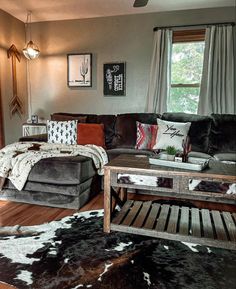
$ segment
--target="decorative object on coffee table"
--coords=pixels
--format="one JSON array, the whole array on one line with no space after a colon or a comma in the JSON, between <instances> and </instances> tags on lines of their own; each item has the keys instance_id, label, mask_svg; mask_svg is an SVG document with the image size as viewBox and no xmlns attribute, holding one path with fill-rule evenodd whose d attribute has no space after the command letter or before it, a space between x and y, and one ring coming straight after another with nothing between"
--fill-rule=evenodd
<instances>
[{"instance_id":1,"label":"decorative object on coffee table","mask_svg":"<svg viewBox=\"0 0 236 289\"><path fill-rule=\"evenodd\" d=\"M184 162L188 162L188 155L191 151L191 148L190 139L188 135L185 140L182 141L183 152L182 157L182 161Z\"/></svg>"},{"instance_id":2,"label":"decorative object on coffee table","mask_svg":"<svg viewBox=\"0 0 236 289\"><path fill-rule=\"evenodd\" d=\"M172 161L174 161L175 157L175 156L177 152L176 148L173 146L167 146L166 150L167 156L167 160Z\"/></svg>"},{"instance_id":3,"label":"decorative object on coffee table","mask_svg":"<svg viewBox=\"0 0 236 289\"><path fill-rule=\"evenodd\" d=\"M71 87L91 87L92 85L92 54L90 53L83 53L79 54L71 54L67 55L68 69L68 86Z\"/></svg>"}]
</instances>

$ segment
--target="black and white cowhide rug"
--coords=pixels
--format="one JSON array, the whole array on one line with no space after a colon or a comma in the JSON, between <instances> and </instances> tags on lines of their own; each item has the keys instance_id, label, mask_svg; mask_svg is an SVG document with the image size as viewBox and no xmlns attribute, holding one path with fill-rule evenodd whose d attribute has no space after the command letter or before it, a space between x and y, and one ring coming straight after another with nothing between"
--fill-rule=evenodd
<instances>
[{"instance_id":1,"label":"black and white cowhide rug","mask_svg":"<svg viewBox=\"0 0 236 289\"><path fill-rule=\"evenodd\" d=\"M156 289L198 289L235 288L236 280L236 252L171 241L162 240L116 232L109 234L103 233L103 211L91 211L74 215L60 220L36 226L24 227L5 227L0 229L0 281L13 285L20 289L28 288L47 289L78 289L89 288L96 289L101 288L108 289L139 289L143 288Z\"/></svg>"}]
</instances>

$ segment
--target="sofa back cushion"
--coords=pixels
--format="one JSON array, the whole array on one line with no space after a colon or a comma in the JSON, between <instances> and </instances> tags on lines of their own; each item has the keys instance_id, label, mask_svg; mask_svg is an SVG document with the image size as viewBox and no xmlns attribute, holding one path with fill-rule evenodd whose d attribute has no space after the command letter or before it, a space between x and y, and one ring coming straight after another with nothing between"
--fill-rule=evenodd
<instances>
[{"instance_id":1,"label":"sofa back cushion","mask_svg":"<svg viewBox=\"0 0 236 289\"><path fill-rule=\"evenodd\" d=\"M104 124L105 142L105 144L107 148L111 148L112 144L112 140L115 134L115 126L116 116L114 115L106 115L86 114L82 114L66 113L62 113L58 112L60 113L53 113L51 116L51 120L55 120L59 121L64 120L77 120L81 123L85 122L88 123L93 123ZM85 121L80 121L81 119L85 119Z\"/></svg>"},{"instance_id":2,"label":"sofa back cushion","mask_svg":"<svg viewBox=\"0 0 236 289\"><path fill-rule=\"evenodd\" d=\"M115 147L130 148L135 148L136 143L137 131L136 123L137 121L142 123L149 124L157 124L157 118L161 116L159 114L151 113L128 113L126 114L121 114L117 115L117 117L115 127L115 136L114 136L112 144L115 149Z\"/></svg>"},{"instance_id":3,"label":"sofa back cushion","mask_svg":"<svg viewBox=\"0 0 236 289\"><path fill-rule=\"evenodd\" d=\"M236 127L236 115L230 114L212 114L212 119L213 119L211 132L210 137L210 153L212 154L221 152L222 153L236 153L236 139L235 135Z\"/></svg>"},{"instance_id":4,"label":"sofa back cushion","mask_svg":"<svg viewBox=\"0 0 236 289\"><path fill-rule=\"evenodd\" d=\"M72 145L76 144L77 140L77 125L78 121L76 120L62 121L52 121L48 120L47 122L48 142L48 143L63 144Z\"/></svg>"},{"instance_id":5,"label":"sofa back cushion","mask_svg":"<svg viewBox=\"0 0 236 289\"><path fill-rule=\"evenodd\" d=\"M105 149L105 141L104 128L104 124L100 124L84 123L80 123L78 124L77 137L77 144L81 145L92 144L104 147Z\"/></svg>"},{"instance_id":6,"label":"sofa back cushion","mask_svg":"<svg viewBox=\"0 0 236 289\"><path fill-rule=\"evenodd\" d=\"M189 131L190 142L192 146L192 150L194 151L207 153L209 150L209 138L211 127L212 120L211 117L207 116L202 116L193 114L179 113L164 113L162 117L163 120L181 122L191 122L191 125Z\"/></svg>"},{"instance_id":7,"label":"sofa back cushion","mask_svg":"<svg viewBox=\"0 0 236 289\"><path fill-rule=\"evenodd\" d=\"M85 123L87 119L87 116L78 116L74 115L60 114L52 114L51 116L51 120L54 121L67 121L76 120L80 123Z\"/></svg>"}]
</instances>

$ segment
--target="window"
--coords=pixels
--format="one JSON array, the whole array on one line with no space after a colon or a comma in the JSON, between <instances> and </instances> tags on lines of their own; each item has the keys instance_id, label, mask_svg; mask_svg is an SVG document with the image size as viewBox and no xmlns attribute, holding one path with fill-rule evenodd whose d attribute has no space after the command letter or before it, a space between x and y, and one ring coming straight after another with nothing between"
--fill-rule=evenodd
<instances>
[{"instance_id":1,"label":"window","mask_svg":"<svg viewBox=\"0 0 236 289\"><path fill-rule=\"evenodd\" d=\"M205 29L197 30L174 31L173 36L172 54L171 65L171 79L170 96L168 100L167 106L169 112L176 112L197 113L198 103L199 99L200 85L202 72L204 51L205 43L204 39L205 37Z\"/></svg>"}]
</instances>

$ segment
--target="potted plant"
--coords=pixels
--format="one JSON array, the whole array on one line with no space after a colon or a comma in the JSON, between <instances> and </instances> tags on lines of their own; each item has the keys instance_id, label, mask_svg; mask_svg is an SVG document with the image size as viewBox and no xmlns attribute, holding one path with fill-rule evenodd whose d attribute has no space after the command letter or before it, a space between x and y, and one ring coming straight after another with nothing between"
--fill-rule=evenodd
<instances>
[{"instance_id":1,"label":"potted plant","mask_svg":"<svg viewBox=\"0 0 236 289\"><path fill-rule=\"evenodd\" d=\"M176 148L173 146L167 146L166 151L167 156L167 160L172 161L174 161L175 157L175 156L177 152Z\"/></svg>"}]
</instances>

